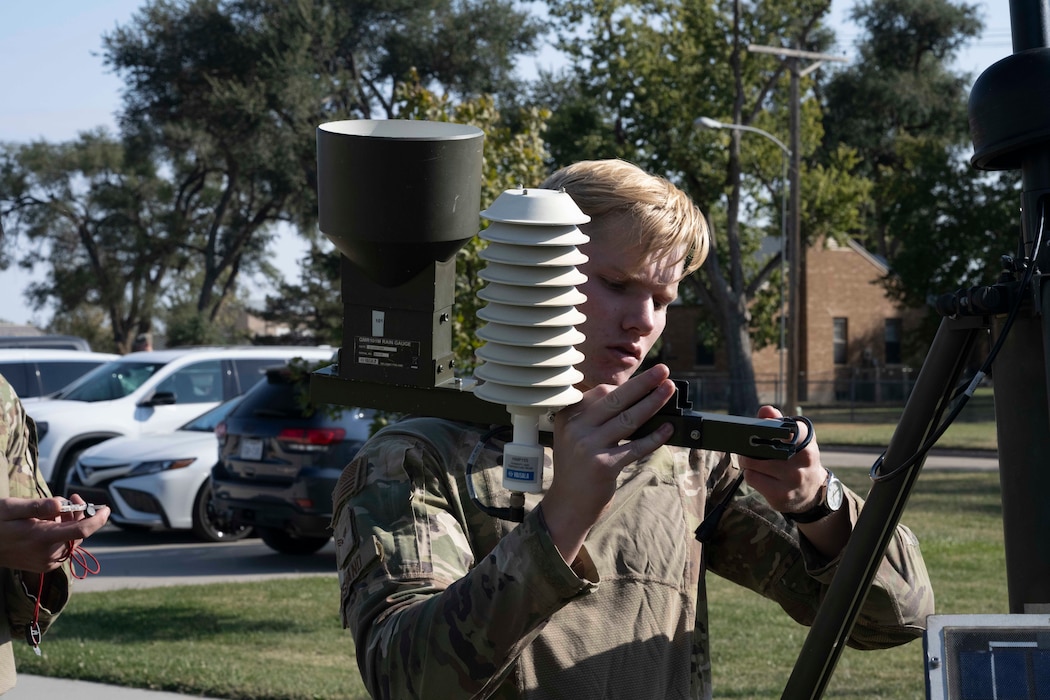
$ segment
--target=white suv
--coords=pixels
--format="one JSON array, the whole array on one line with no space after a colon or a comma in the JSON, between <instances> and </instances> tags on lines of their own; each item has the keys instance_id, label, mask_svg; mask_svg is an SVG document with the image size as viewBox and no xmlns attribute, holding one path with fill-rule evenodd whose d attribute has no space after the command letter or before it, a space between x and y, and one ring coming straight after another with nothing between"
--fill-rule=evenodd
<instances>
[{"instance_id":1,"label":"white suv","mask_svg":"<svg viewBox=\"0 0 1050 700\"><path fill-rule=\"evenodd\" d=\"M0 372L14 388L21 400L51 394L63 388L96 367L118 358L116 354L64 349L16 348L0 347Z\"/></svg>"},{"instance_id":2,"label":"white suv","mask_svg":"<svg viewBox=\"0 0 1050 700\"><path fill-rule=\"evenodd\" d=\"M220 403L243 393L263 377L267 367L286 363L297 356L311 362L334 360L335 349L328 347L272 346L240 346L236 347L196 347L131 353L95 369L52 397L24 401L26 412L36 421L39 439L39 464L41 472L55 493L62 493L70 470L83 450L110 438L123 435L136 436L155 433L168 433Z\"/></svg>"}]
</instances>

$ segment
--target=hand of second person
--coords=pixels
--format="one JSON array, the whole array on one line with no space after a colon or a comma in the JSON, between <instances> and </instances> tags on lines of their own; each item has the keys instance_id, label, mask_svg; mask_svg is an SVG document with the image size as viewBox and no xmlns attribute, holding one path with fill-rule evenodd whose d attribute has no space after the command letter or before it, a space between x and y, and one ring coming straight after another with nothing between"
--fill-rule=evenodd
<instances>
[{"instance_id":1,"label":"hand of second person","mask_svg":"<svg viewBox=\"0 0 1050 700\"><path fill-rule=\"evenodd\" d=\"M104 526L108 519L110 511L108 507L102 506L97 507L94 515L87 517L83 511L64 513L60 509L65 499L54 497L50 498L28 499L12 497L0 500L0 565L7 568L37 573L42 573L57 569L68 556L70 543L77 544ZM80 496L72 496L73 503L84 503Z\"/></svg>"},{"instance_id":2,"label":"hand of second person","mask_svg":"<svg viewBox=\"0 0 1050 700\"><path fill-rule=\"evenodd\" d=\"M588 531L608 506L615 493L617 476L624 467L652 453L669 439L674 429L667 423L648 435L632 440L626 440L668 401L676 390L665 365L657 365L619 386L601 385L586 391L581 401L558 412L554 429L554 479L542 505L545 520L563 556L571 562ZM564 546L558 542L564 536Z\"/></svg>"}]
</instances>

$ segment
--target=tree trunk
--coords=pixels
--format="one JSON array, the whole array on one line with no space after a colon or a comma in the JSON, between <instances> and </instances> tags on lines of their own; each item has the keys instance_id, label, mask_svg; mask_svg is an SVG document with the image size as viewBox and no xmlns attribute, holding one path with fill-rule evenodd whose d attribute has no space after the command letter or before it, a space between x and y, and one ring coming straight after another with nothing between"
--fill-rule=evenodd
<instances>
[{"instance_id":1,"label":"tree trunk","mask_svg":"<svg viewBox=\"0 0 1050 700\"><path fill-rule=\"evenodd\" d=\"M729 393L729 414L748 416L756 415L759 405L752 361L752 347L749 333L750 321L747 305L746 291L737 292L729 285L723 275L720 258L712 242L711 252L703 268L710 284L702 285L698 279L694 282L703 299L714 312L722 332L730 380Z\"/></svg>"}]
</instances>

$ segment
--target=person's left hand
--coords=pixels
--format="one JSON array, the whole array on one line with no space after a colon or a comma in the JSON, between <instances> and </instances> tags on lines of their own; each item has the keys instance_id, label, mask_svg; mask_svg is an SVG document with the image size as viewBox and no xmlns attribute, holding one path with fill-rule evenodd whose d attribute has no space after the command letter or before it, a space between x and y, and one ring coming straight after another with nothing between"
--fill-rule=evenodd
<instances>
[{"instance_id":1,"label":"person's left hand","mask_svg":"<svg viewBox=\"0 0 1050 700\"><path fill-rule=\"evenodd\" d=\"M739 463L744 472L746 482L763 496L770 506L781 512L788 513L804 512L816 504L820 490L827 477L827 470L822 466L815 436L805 448L787 460L771 459L765 460L739 456ZM758 413L758 418L778 418L783 415L774 407L766 405L761 407ZM800 435L799 440L805 439L806 423L799 422Z\"/></svg>"},{"instance_id":2,"label":"person's left hand","mask_svg":"<svg viewBox=\"0 0 1050 700\"><path fill-rule=\"evenodd\" d=\"M83 511L63 513L61 507L64 500L57 497L30 499L11 497L0 500L0 566L35 573L43 573L57 569L69 556L70 549L105 525L111 512L107 506L98 506L94 515L87 517ZM85 502L77 495L73 495L70 500L81 505Z\"/></svg>"}]
</instances>

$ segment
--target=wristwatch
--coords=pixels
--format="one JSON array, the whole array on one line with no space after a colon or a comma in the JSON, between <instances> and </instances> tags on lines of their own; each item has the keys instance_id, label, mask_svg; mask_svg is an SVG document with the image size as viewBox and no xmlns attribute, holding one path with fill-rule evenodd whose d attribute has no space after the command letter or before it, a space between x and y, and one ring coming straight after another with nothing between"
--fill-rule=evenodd
<instances>
[{"instance_id":1,"label":"wristwatch","mask_svg":"<svg viewBox=\"0 0 1050 700\"><path fill-rule=\"evenodd\" d=\"M812 523L824 518L840 509L844 500L844 488L841 482L831 471L827 469L827 477L821 488L817 504L808 510L800 513L783 513L785 518L796 523Z\"/></svg>"}]
</instances>

